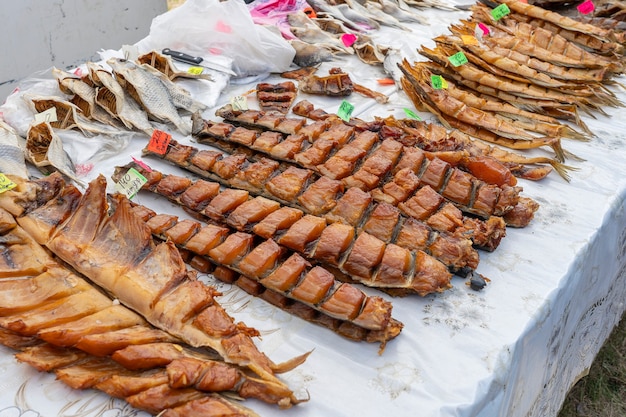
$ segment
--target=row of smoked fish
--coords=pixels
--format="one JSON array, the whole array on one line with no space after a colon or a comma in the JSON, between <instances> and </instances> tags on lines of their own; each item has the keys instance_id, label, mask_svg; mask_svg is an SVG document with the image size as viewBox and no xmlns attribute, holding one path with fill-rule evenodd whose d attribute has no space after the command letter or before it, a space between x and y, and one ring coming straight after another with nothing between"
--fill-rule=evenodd
<instances>
[{"instance_id":1,"label":"row of smoked fish","mask_svg":"<svg viewBox=\"0 0 626 417\"><path fill-rule=\"evenodd\" d=\"M601 106L619 104L605 86L613 74L621 73L620 49L591 52L586 49L561 72L576 77L561 80L557 91L576 92L568 102L527 95L538 90L527 81L524 91L516 91L508 80L487 99L487 75L464 77L443 60L402 65L404 89L420 110L432 111L455 130L411 119L377 118L370 122L355 118L346 121L303 100L291 107L298 90L274 90L265 84L259 102L286 95L288 105L278 103L280 111L238 110L227 104L216 113L220 120L204 120L198 112L205 108L171 81L181 76L165 58L153 52L138 65L126 60L109 61L113 71L91 65L87 77L56 72L61 90L72 97L69 105L53 100L32 101L40 112L54 106L60 116L57 126L45 121L31 141L45 151L40 161L61 153L51 139L56 128L75 128L94 135L92 122L151 133L155 130L151 120L170 123L185 135L191 132L197 147L170 140L164 154L145 147L145 156L161 158L192 173L195 179L159 172L136 162L117 168L112 180L116 181L132 167L147 179L143 189L160 195L184 208L196 222L134 204L122 195L106 196L106 181L101 175L83 192L56 174L29 182L18 170L3 168L16 187L0 195L0 287L0 342L19 351L16 357L76 388L97 388L155 415L257 415L231 398L255 398L286 408L303 401L276 375L302 364L307 354L277 365L256 348L252 338L259 333L230 317L218 303L219 292L199 280L185 263L241 288L282 309L353 340L384 344L400 334L403 324L392 317L392 302L358 288L363 284L393 296L424 295L449 289L454 275L466 277L473 288L482 289L488 280L477 273L480 250L495 251L509 227L529 225L539 204L522 194L515 178L542 179L553 169L567 177L560 138L587 139L589 135L577 112L601 111ZM469 60L463 71L475 64L472 51L503 37L498 30L529 23L539 15L579 28L582 24L552 16L546 10L504 1L513 12L497 22L488 20L489 32L477 45L439 37L432 58L462 49ZM449 99L457 91L462 96L479 98L482 111L496 106L500 112L495 120ZM519 149L550 146L555 157L528 157L493 144ZM345 74L338 70L326 79L307 78L307 82L331 91ZM455 36L475 35L478 12L487 6L475 5L472 17ZM431 74L443 76L448 88L433 90ZM583 76L599 76L588 96ZM606 66L588 67L587 53ZM482 130L468 129L472 117L479 118ZM545 24L532 30L534 40L546 31ZM559 57L576 49L572 46L549 55ZM559 122L560 118L577 123L580 131ZM474 93L460 89L461 84L478 86ZM192 124L178 113L193 113ZM539 121L539 111L550 118ZM454 118L443 109L454 109Z\"/></svg>"},{"instance_id":2,"label":"row of smoked fish","mask_svg":"<svg viewBox=\"0 0 626 417\"><path fill-rule=\"evenodd\" d=\"M487 142L513 149L547 148L553 151L552 161L546 158L547 163L563 162L568 157L576 157L563 149L561 139L588 140L593 135L581 119L581 114L593 116L608 106L623 106L609 86L617 85L612 78L624 72L624 33L614 21L607 19L601 21L607 28L576 20L542 8L513 0L499 0L472 5L470 18L450 27L451 35L442 35L435 38L435 48L423 46L418 51L429 60L412 64L405 60L400 66L403 73L402 87L418 109L433 113L443 125ZM567 179L567 166L559 165L559 172ZM455 61L453 57L463 57L461 62Z\"/></svg>"}]
</instances>

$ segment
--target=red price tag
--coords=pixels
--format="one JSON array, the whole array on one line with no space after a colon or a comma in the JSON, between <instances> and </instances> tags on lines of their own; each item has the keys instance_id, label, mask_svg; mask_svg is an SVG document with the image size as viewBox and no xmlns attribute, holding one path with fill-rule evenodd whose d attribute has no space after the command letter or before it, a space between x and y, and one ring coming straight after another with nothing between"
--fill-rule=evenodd
<instances>
[{"instance_id":1,"label":"red price tag","mask_svg":"<svg viewBox=\"0 0 626 417\"><path fill-rule=\"evenodd\" d=\"M582 14L588 14L594 11L595 9L594 3L590 0L587 0L577 6L577 10Z\"/></svg>"},{"instance_id":2,"label":"red price tag","mask_svg":"<svg viewBox=\"0 0 626 417\"><path fill-rule=\"evenodd\" d=\"M151 138L148 144L147 149L152 152L156 153L160 155L165 155L167 152L168 146L170 142L172 136L165 132L158 130L154 130Z\"/></svg>"}]
</instances>

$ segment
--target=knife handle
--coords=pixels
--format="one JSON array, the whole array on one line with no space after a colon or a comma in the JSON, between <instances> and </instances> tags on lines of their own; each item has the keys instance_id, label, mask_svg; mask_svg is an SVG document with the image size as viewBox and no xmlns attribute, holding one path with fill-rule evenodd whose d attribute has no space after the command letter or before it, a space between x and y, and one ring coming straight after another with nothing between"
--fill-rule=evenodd
<instances>
[{"instance_id":1,"label":"knife handle","mask_svg":"<svg viewBox=\"0 0 626 417\"><path fill-rule=\"evenodd\" d=\"M203 57L197 57L177 51L172 50L168 48L162 50L162 54L168 55L177 60L191 64L199 64L203 61Z\"/></svg>"}]
</instances>

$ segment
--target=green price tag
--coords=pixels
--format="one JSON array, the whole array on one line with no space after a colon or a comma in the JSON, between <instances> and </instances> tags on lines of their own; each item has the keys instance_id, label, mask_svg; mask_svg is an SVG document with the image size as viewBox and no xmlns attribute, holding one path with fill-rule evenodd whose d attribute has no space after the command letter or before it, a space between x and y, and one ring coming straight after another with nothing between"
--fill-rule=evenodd
<instances>
[{"instance_id":1,"label":"green price tag","mask_svg":"<svg viewBox=\"0 0 626 417\"><path fill-rule=\"evenodd\" d=\"M145 183L147 183L147 179L134 168L130 168L124 175L115 185L115 190L125 195L130 199L138 192Z\"/></svg>"},{"instance_id":2,"label":"green price tag","mask_svg":"<svg viewBox=\"0 0 626 417\"><path fill-rule=\"evenodd\" d=\"M241 95L239 95L231 98L231 105L235 111L243 111L248 110L248 107L247 98Z\"/></svg>"},{"instance_id":3,"label":"green price tag","mask_svg":"<svg viewBox=\"0 0 626 417\"><path fill-rule=\"evenodd\" d=\"M439 75L431 75L431 86L436 90L444 89L448 87L447 81L441 76Z\"/></svg>"},{"instance_id":4,"label":"green price tag","mask_svg":"<svg viewBox=\"0 0 626 417\"><path fill-rule=\"evenodd\" d=\"M417 114L410 109L406 108L403 109L408 118L414 119L420 121L422 120Z\"/></svg>"},{"instance_id":5,"label":"green price tag","mask_svg":"<svg viewBox=\"0 0 626 417\"><path fill-rule=\"evenodd\" d=\"M491 15L493 19L497 21L509 14L510 14L510 10L506 4L502 4L497 7L491 11Z\"/></svg>"},{"instance_id":6,"label":"green price tag","mask_svg":"<svg viewBox=\"0 0 626 417\"><path fill-rule=\"evenodd\" d=\"M3 193L12 189L16 187L18 185L12 181L2 173L0 173L0 193Z\"/></svg>"},{"instance_id":7,"label":"green price tag","mask_svg":"<svg viewBox=\"0 0 626 417\"><path fill-rule=\"evenodd\" d=\"M337 112L337 115L343 120L347 122L349 121L352 113L354 109L354 105L345 100L343 100Z\"/></svg>"},{"instance_id":8,"label":"green price tag","mask_svg":"<svg viewBox=\"0 0 626 417\"><path fill-rule=\"evenodd\" d=\"M457 67L464 64L468 63L468 60L464 53L460 51L453 55L448 58L450 62L451 62L453 66Z\"/></svg>"},{"instance_id":9,"label":"green price tag","mask_svg":"<svg viewBox=\"0 0 626 417\"><path fill-rule=\"evenodd\" d=\"M203 67L191 66L187 71L189 74L198 75L203 73L204 68Z\"/></svg>"}]
</instances>

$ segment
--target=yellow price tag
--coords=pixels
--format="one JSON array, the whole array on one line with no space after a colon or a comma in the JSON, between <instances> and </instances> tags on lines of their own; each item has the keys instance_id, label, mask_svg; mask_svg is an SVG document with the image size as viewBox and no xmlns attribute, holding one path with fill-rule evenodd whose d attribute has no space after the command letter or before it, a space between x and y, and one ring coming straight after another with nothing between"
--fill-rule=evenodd
<instances>
[{"instance_id":1,"label":"yellow price tag","mask_svg":"<svg viewBox=\"0 0 626 417\"><path fill-rule=\"evenodd\" d=\"M12 181L2 173L0 173L0 193L2 193L10 190L16 187L18 185Z\"/></svg>"},{"instance_id":2,"label":"yellow price tag","mask_svg":"<svg viewBox=\"0 0 626 417\"><path fill-rule=\"evenodd\" d=\"M189 74L198 75L202 74L204 70L204 67L192 66L187 71Z\"/></svg>"}]
</instances>

